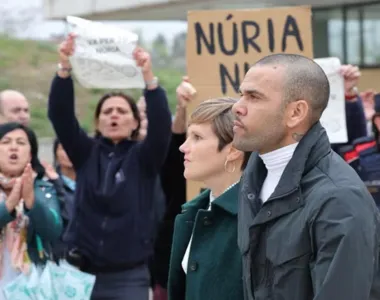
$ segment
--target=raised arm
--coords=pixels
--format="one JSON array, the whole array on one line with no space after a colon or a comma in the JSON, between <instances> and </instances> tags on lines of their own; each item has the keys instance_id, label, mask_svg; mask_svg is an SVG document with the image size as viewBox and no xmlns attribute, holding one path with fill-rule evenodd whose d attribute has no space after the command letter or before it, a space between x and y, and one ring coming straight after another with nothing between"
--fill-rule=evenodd
<instances>
[{"instance_id":1,"label":"raised arm","mask_svg":"<svg viewBox=\"0 0 380 300\"><path fill-rule=\"evenodd\" d=\"M48 108L48 116L52 124L56 134L60 142L68 155L74 166L78 170L88 157L90 152L93 141L81 128L75 115L74 94L74 85L70 73L71 67L69 61L69 56L74 52L74 37L70 35L69 36L66 41L62 43L59 50L61 67L57 74L52 81L49 97Z\"/></svg>"},{"instance_id":2,"label":"raised arm","mask_svg":"<svg viewBox=\"0 0 380 300\"><path fill-rule=\"evenodd\" d=\"M144 94L146 105L146 111L148 122L148 128L146 137L139 145L138 153L142 163L146 165L147 170L155 172L159 172L165 160L167 153L171 137L171 116L168 104L166 93L158 84L157 80L152 71L150 55L139 47L134 53L134 56L138 66L142 68L144 79L147 86L144 92Z\"/></svg>"}]
</instances>

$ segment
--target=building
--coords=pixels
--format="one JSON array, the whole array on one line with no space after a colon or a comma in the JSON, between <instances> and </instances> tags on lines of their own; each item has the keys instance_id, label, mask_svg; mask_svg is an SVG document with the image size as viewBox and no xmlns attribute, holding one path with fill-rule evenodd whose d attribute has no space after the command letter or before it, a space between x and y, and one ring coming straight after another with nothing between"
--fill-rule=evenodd
<instances>
[{"instance_id":1,"label":"building","mask_svg":"<svg viewBox=\"0 0 380 300\"><path fill-rule=\"evenodd\" d=\"M362 69L361 89L375 88L380 92L380 39L378 35L380 28L380 1L367 2L362 0L270 0L262 1L263 5L253 0L238 0L234 1L220 0L105 0L44 0L45 14L48 19L62 19L69 15L74 15L96 20L186 20L186 12L190 10L269 7L278 6L301 5L312 5L313 11L314 53L316 57L322 57L335 56L340 58L343 63L359 65Z\"/></svg>"}]
</instances>

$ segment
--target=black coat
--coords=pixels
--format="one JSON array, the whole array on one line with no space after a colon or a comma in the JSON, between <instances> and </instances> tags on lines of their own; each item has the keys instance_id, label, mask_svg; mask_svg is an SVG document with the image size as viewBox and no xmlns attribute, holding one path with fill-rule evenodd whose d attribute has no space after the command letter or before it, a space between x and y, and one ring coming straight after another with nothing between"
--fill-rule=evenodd
<instances>
[{"instance_id":1,"label":"black coat","mask_svg":"<svg viewBox=\"0 0 380 300\"><path fill-rule=\"evenodd\" d=\"M186 138L186 134L172 134L172 137L167 158L161 172L161 181L166 200L166 211L164 217L158 230L158 234L156 239L154 257L150 267L153 280L153 283L157 283L166 288L168 280L169 267L174 227L175 218L181 211L181 207L186 201L186 181L183 175L184 171L184 155L179 150L180 145L183 144Z\"/></svg>"},{"instance_id":2,"label":"black coat","mask_svg":"<svg viewBox=\"0 0 380 300\"><path fill-rule=\"evenodd\" d=\"M243 276L245 287L245 300L304 300L308 299L321 300L343 299L348 300L359 300L378 299L379 293L377 282L380 238L380 217L374 201L364 184L353 169L331 149L327 134L318 121L301 140L280 181L271 197L255 212L253 208L266 176L266 169L258 154L253 154L243 176L239 198L238 233L238 243L243 256Z\"/></svg>"}]
</instances>

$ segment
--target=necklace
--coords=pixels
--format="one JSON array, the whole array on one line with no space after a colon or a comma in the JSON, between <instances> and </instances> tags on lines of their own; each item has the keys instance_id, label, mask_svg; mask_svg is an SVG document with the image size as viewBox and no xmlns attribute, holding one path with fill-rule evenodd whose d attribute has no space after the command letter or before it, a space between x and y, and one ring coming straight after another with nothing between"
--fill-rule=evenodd
<instances>
[{"instance_id":1,"label":"necklace","mask_svg":"<svg viewBox=\"0 0 380 300\"><path fill-rule=\"evenodd\" d=\"M210 208L213 200L215 200L216 197L213 194L211 190L210 193L210 202L208 208ZM221 195L223 194L235 186L239 181L236 182L232 184L224 190L222 194Z\"/></svg>"}]
</instances>

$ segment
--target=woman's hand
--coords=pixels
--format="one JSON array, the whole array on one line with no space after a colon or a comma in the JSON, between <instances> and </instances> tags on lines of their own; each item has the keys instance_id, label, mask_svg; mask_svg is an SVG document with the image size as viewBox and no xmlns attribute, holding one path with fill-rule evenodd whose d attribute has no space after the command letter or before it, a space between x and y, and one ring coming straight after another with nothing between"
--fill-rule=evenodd
<instances>
[{"instance_id":1,"label":"woman's hand","mask_svg":"<svg viewBox=\"0 0 380 300\"><path fill-rule=\"evenodd\" d=\"M196 91L189 81L189 78L186 76L184 76L180 85L177 87L176 92L177 97L178 105L182 107L187 107L188 103L192 101L196 94Z\"/></svg>"},{"instance_id":2,"label":"woman's hand","mask_svg":"<svg viewBox=\"0 0 380 300\"><path fill-rule=\"evenodd\" d=\"M34 192L34 177L33 170L30 164L29 163L26 167L22 176L22 188L21 195L23 200L26 207L26 208L30 210L33 206L35 201Z\"/></svg>"},{"instance_id":3,"label":"woman's hand","mask_svg":"<svg viewBox=\"0 0 380 300\"><path fill-rule=\"evenodd\" d=\"M136 47L136 48L133 52L133 57L136 61L136 65L141 68L145 82L147 83L153 81L154 79L154 75L152 70L152 66L151 57L149 53L140 47Z\"/></svg>"},{"instance_id":4,"label":"woman's hand","mask_svg":"<svg viewBox=\"0 0 380 300\"><path fill-rule=\"evenodd\" d=\"M69 58L74 54L75 48L75 35L71 32L64 41L60 44L58 49L59 57L59 61L63 68L67 69L71 69L71 64Z\"/></svg>"},{"instance_id":5,"label":"woman's hand","mask_svg":"<svg viewBox=\"0 0 380 300\"><path fill-rule=\"evenodd\" d=\"M54 166L52 166L46 162L41 162L41 163L45 169L45 175L51 180L55 180L59 178L59 175L53 167Z\"/></svg>"},{"instance_id":6,"label":"woman's hand","mask_svg":"<svg viewBox=\"0 0 380 300\"><path fill-rule=\"evenodd\" d=\"M18 179L15 179L13 187L10 194L8 196L6 200L5 205L9 213L12 213L16 207L19 203L21 198L22 182L21 178L16 178Z\"/></svg>"},{"instance_id":7,"label":"woman's hand","mask_svg":"<svg viewBox=\"0 0 380 300\"><path fill-rule=\"evenodd\" d=\"M146 106L145 97L143 96L142 95L137 103L137 106L139 111L140 117L140 126L138 140L141 141L145 138L147 134L148 122L146 114Z\"/></svg>"}]
</instances>

